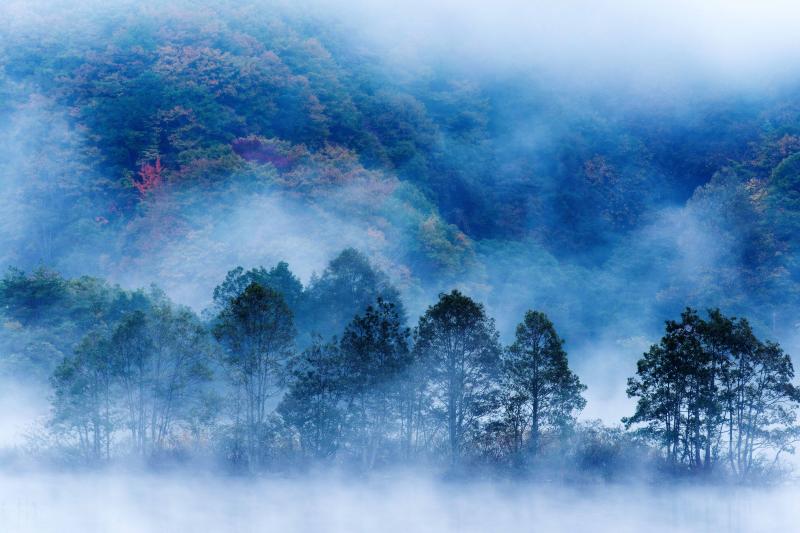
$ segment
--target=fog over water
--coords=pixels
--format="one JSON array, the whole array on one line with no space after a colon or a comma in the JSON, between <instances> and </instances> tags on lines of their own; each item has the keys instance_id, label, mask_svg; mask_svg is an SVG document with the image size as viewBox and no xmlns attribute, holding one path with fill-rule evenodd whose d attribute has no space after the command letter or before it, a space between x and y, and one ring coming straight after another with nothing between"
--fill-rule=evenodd
<instances>
[{"instance_id":1,"label":"fog over water","mask_svg":"<svg viewBox=\"0 0 800 533\"><path fill-rule=\"evenodd\" d=\"M0 478L0 520L5 530L23 533L162 532L189 533L199 531L308 533L312 532L409 532L433 533L502 531L507 533L532 532L667 533L676 531L704 533L790 532L796 524L796 502L800 494L795 488L743 489L656 488L644 486L594 486L570 488L547 485L457 483L435 482L425 476L390 476L368 480L349 480L328 478L248 480L172 475L160 476L109 474L45 474L25 475L3 474Z\"/></svg>"}]
</instances>

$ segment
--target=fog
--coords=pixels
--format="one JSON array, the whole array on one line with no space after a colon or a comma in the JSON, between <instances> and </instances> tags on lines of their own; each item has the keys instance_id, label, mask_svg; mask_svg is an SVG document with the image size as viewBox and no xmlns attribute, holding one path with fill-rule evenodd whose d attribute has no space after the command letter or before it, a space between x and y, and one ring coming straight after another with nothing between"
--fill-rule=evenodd
<instances>
[{"instance_id":1,"label":"fog","mask_svg":"<svg viewBox=\"0 0 800 533\"><path fill-rule=\"evenodd\" d=\"M13 380L3 379L0 383L0 457L4 453L26 445L28 435L41 429L49 411L47 401L48 391L43 387L17 383Z\"/></svg>"},{"instance_id":2,"label":"fog","mask_svg":"<svg viewBox=\"0 0 800 533\"><path fill-rule=\"evenodd\" d=\"M656 90L665 93L702 87L725 91L732 83L741 87L764 89L782 77L798 75L793 65L800 57L794 42L794 29L800 18L800 11L794 2L779 0L759 3L715 1L638 2L623 0L546 2L542 1L503 0L489 4L475 1L460 2L455 0L396 2L316 0L309 9L322 5L347 23L357 22L356 26L375 42L387 48L391 58L407 63L433 57L454 59L471 68L484 69L489 72L541 69L576 87Z\"/></svg>"},{"instance_id":3,"label":"fog","mask_svg":"<svg viewBox=\"0 0 800 533\"><path fill-rule=\"evenodd\" d=\"M586 376L603 390L610 369L632 360L617 349L631 338L655 339L666 311L675 313L683 305L719 305L702 295L709 273L732 265L741 246L734 228L726 241L718 239L720 227L700 222L701 215L679 202L660 202L647 209L644 223L620 243L610 243L601 254L607 258L588 265L557 257L534 241L479 253L479 264L467 264L459 276L437 277L436 272L409 270L402 257L415 237L402 227L378 224L399 203L391 193L369 198L357 185L341 188L310 205L280 193L228 193L221 207L218 198L200 201L186 214L156 203L125 226L109 225L90 240L77 241L61 234L60 225L79 216L71 189L77 180L106 180L102 170L86 168L80 176L60 174L59 161L78 158L75 152L87 144L86 132L67 126L70 110L34 92L1 126L0 181L5 192L1 200L0 267L49 265L69 275L96 274L131 288L158 283L177 301L201 310L208 304L212 287L235 265L250 267L286 260L304 283L338 250L351 245L362 250L390 274L406 296L413 320L440 292L456 284L486 302L506 340L526 308L539 307L553 316L578 360L616 360L596 366L603 379ZM800 12L792 2L651 2L528 2L505 0L488 5L478 2L379 2L311 0L304 2L255 3L255 7L317 17L347 31L358 48L378 47L371 52L386 62L385 70L413 79L435 69L463 69L511 79L517 72L534 73L540 84L565 93L574 109L586 109L579 85L614 101L631 89L647 103L648 96L637 88L703 87L713 93L752 88L769 91L792 78L800 50L792 45ZM49 1L6 1L2 9L13 30L33 36L56 29L81 40L98 31L91 23L93 15L132 11L137 2ZM560 143L559 116L536 117L515 126L510 138L531 148L532 159L541 158L538 147ZM172 236L149 234L165 214L180 219L183 226ZM371 214L341 211L339 199L361 195ZM153 242L136 258L121 258L134 239ZM662 306L659 300L671 290L688 295L680 305ZM666 96L670 106L679 107L687 102L680 92ZM93 221L80 221L88 227L102 225L106 214L98 214ZM792 330L771 332L781 341L794 337ZM613 295L619 299L610 309L599 310ZM154 16L163 12L154 4L143 11ZM505 267L503 261L513 254L515 264ZM588 373L593 363L580 362ZM667 175L667 181L687 178ZM386 177L396 187L397 177ZM605 316L609 324L596 325Z\"/></svg>"},{"instance_id":4,"label":"fog","mask_svg":"<svg viewBox=\"0 0 800 533\"><path fill-rule=\"evenodd\" d=\"M503 0L491 3L450 0L425 1L313 0L294 2L285 0L265 0L252 3L257 9L318 18L347 31L362 47L376 47L385 61L394 61L416 72L453 64L501 75L536 70L554 76L556 80L592 90L644 89L670 95L672 90L703 89L722 92L738 88L768 90L777 81L798 76L794 65L800 58L794 39L800 11L795 3L787 0L760 2L714 0L700 3L688 0L643 2L628 0L570 0L555 4L547 1ZM8 0L1 9L12 26L38 32L50 25L70 22L80 29L80 19L88 14L121 12L138 4L158 13L157 3L116 0L112 3L95 0ZM177 1L167 12L178 13L184 6ZM207 4L210 9L227 5L223 1Z\"/></svg>"},{"instance_id":5,"label":"fog","mask_svg":"<svg viewBox=\"0 0 800 533\"><path fill-rule=\"evenodd\" d=\"M1 129L0 181L3 187L0 267L49 265L69 275L95 274L132 288L158 282L175 300L201 310L208 304L211 289L235 264L250 267L286 260L304 283L338 250L351 245L366 252L405 292L413 316L422 312L438 292L457 284L487 303L507 339L525 308L537 306L554 315L571 346L581 346L587 333L599 342L609 338L612 344L633 336L654 337L666 312L675 312L682 305L720 305L702 298L709 272L732 266L741 247L735 227L724 241L717 239L721 226L701 222L703 215L668 195L671 182L702 183L708 176L665 175L663 198L643 198L642 224L620 242L609 242L597 255L606 259L573 262L536 241L522 241L518 249L508 242L479 254L479 264L466 263L458 275L444 276L408 265L404 258L416 237L406 226L386 222L387 214L404 206L392 192L375 197L360 184L342 187L310 203L279 193L229 191L217 197L195 199L190 210L177 211L168 200L158 201L123 226L114 223L93 231L107 222L100 196L93 223L76 210L88 200L71 197L76 181L107 180L103 170L84 167L80 176L61 174L58 161L76 159L90 142L85 131L67 126L70 110L38 94L31 94L26 104L12 113ZM469 71L472 78L512 79L518 71L537 80L533 87L548 86L543 107L560 107L560 111L496 125L504 142L528 151L533 165L550 156L543 148L565 142L564 117L595 112L574 82L618 106L618 113L652 102L651 91L668 91L658 101L682 110L678 117L692 120L694 98L667 90L672 84L714 95L753 87L768 93L792 78L798 48L791 45L800 12L788 1L757 5L746 2L581 2L552 3L505 0L488 6L478 2L372 2L333 0L255 3L253 8L316 17L337 30L345 30L357 49L372 46L372 54L384 61L383 71L412 80L440 71ZM38 0L3 4L13 30L28 35L55 29L78 39L90 39L99 30L92 17L132 11L136 3ZM85 225L94 232L91 240L66 239L59 230L65 220ZM657 300L669 290L689 296L680 306L662 307ZM538 169L532 177L546 193L563 185ZM629 307L596 313L589 310L607 301L615 293ZM167 10L145 2L141 12L154 17L182 12L180 3ZM360 196L364 212L346 212L340 200ZM144 241L148 247L135 258L122 258L129 248ZM180 222L169 234L155 234L164 220ZM212 2L199 13L212 18L217 4ZM607 327L596 327L600 315L612 314ZM514 253L515 268L500 266ZM396 51L402 58L399 65L390 62ZM387 174L392 189L400 178ZM615 336L623 326L635 329ZM630 90L635 98L622 104ZM18 91L38 90L21 85ZM39 181L20 178L29 174Z\"/></svg>"},{"instance_id":6,"label":"fog","mask_svg":"<svg viewBox=\"0 0 800 533\"><path fill-rule=\"evenodd\" d=\"M750 489L719 489L594 486L578 488L508 484L437 482L427 477L390 476L367 480L316 478L289 480L244 480L174 475L157 476L114 474L15 475L6 473L0 479L0 519L6 531L25 533L155 532L164 530L178 533L202 530L234 532L279 531L283 533L332 532L412 531L437 533L494 531L529 532L612 531L616 533L653 532L730 533L791 531L796 524L796 488Z\"/></svg>"},{"instance_id":7,"label":"fog","mask_svg":"<svg viewBox=\"0 0 800 533\"><path fill-rule=\"evenodd\" d=\"M794 226L763 214L772 207L760 201L778 163L800 153L792 124L800 62L800 8L793 2L592 1L320 0L289 1L7 0L0 13L0 270L50 268L69 278L95 275L130 290L157 284L173 302L207 314L214 288L234 266L269 268L283 260L306 287L343 248L357 248L398 287L411 327L440 294L457 287L485 306L506 346L527 309L545 311L565 341L571 367L587 388L577 422L599 421L615 431L637 404L625 391L638 359L663 335L663 324L689 306L749 317L760 338L777 340L797 363L800 333L796 312L797 249L789 243ZM494 475L447 478L444 468L316 475L284 468L250 477L227 476L209 456L225 454L225 429L211 425L195 464L168 463L165 471L124 457L126 427L116 428L121 458L98 470L72 470L52 458L50 377L14 365L28 356L35 364L57 351L42 332L0 315L0 530L17 532L152 531L503 531L715 532L788 531L798 522L796 483L755 488L659 480L654 470L634 464L624 482L567 479L556 467L531 484ZM238 90L198 96L196 79L182 85L165 74L174 48L195 46L224 65L204 79L208 86L263 66L265 93L278 87L289 97L235 101ZM230 147L247 136L276 139L305 156L290 172L274 160L252 161ZM334 110L308 134L289 111L286 123L257 132L244 111L292 108L295 99L309 105L311 117ZM149 195L134 190L140 168L171 150L163 189ZM132 114L153 112L141 126L115 114L126 91L146 96ZM101 76L110 89L105 108L91 98L106 87L90 85ZM203 124L199 117L217 96L224 104ZM148 100L152 73L168 90ZM308 57L280 48L288 43L309 48ZM390 139L372 154L382 126ZM140 18L130 27L117 26L131 12ZM141 65L129 85L113 85ZM208 133L227 119L229 131ZM182 426L178 448L189 441Z\"/></svg>"}]
</instances>

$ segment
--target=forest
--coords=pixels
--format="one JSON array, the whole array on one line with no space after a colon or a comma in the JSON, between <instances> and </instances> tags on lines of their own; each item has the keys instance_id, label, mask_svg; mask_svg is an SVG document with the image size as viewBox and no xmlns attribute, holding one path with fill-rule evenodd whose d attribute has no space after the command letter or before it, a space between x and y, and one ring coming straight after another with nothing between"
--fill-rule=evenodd
<instances>
[{"instance_id":1,"label":"forest","mask_svg":"<svg viewBox=\"0 0 800 533\"><path fill-rule=\"evenodd\" d=\"M405 517L418 489L432 504L504 516L507 531L520 531L518 515L534 508L523 493L491 492L519 482L566 525L573 504L589 514L624 507L630 487L677 488L674 506L643 489L641 516L662 516L647 509L695 509L696 502L765 502L791 508L796 493L768 492L796 481L800 396L792 362L800 350L800 88L796 8L754 8L710 0L705 8L619 2L576 3L409 1L405 7L359 0L6 0L0 8L0 522L19 519L20 531L38 531L24 513L12 517L17 488L44 509L61 509L22 473L86 476L42 483L99 502L96 480L125 471L154 477L122 480L123 500L151 492L183 509L185 484L170 473L205 475L202 507L235 506L216 529L222 531L263 504L304 519L304 497L321 513L337 509L313 476L341 475L345 482L332 485L350 510L371 501L360 520L380 515L382 500L353 480L406 480L388 488L394 513ZM433 519L424 531L467 531L459 521L438 527ZM740 499L715 496L718 487L748 490ZM272 498L241 509L258 487ZM705 516L724 517L728 508L710 506ZM96 523L59 531L104 531ZM659 531L641 521L624 531ZM314 524L275 531L324 531ZM463 492L486 480L493 488ZM662 530L681 530L681 516Z\"/></svg>"},{"instance_id":2,"label":"forest","mask_svg":"<svg viewBox=\"0 0 800 533\"><path fill-rule=\"evenodd\" d=\"M797 187L800 116L793 76L757 87L721 80L729 89L686 75L685 87L659 82L638 89L635 79L618 87L598 74L587 89L536 68L477 67L424 50L411 60L393 59L387 44L370 42L356 16L349 22L321 7L292 8L258 1L124 5L88 1L37 9L8 3L0 47L1 180L0 266L30 271L44 265L73 278L91 274L132 288L156 283L177 301L202 310L218 280L233 266L290 262L305 282L342 248L355 247L373 259L406 295L410 313L421 314L435 295L459 285L492 308L501 330L508 333L533 302L551 316L572 340L602 338L618 325L636 335L653 337L666 317L677 316L685 306L722 309L748 318L763 333L787 339L796 336L798 221Z\"/></svg>"},{"instance_id":3,"label":"forest","mask_svg":"<svg viewBox=\"0 0 800 533\"><path fill-rule=\"evenodd\" d=\"M8 362L19 375L47 377L51 386L51 415L43 432L31 440L36 454L55 464L98 467L123 460L157 468L198 463L208 468L240 473L301 472L328 467L356 472L423 466L451 475L491 475L564 480L623 480L641 476L768 482L786 473L780 455L792 452L800 434L795 413L800 401L791 359L777 343L759 340L748 322L710 309L705 317L690 308L665 324L664 336L642 356L628 381L627 394L638 402L623 426L575 420L586 403L582 380L571 370L563 340L545 313L529 309L517 324L512 344L502 346L495 323L483 305L458 290L440 294L412 328L397 288L358 251L348 248L332 259L322 273L305 288L283 261L271 268L232 269L213 291L213 304L199 316L189 308L172 303L160 289L127 291L96 278L67 279L43 268L30 274L11 269L0 284L0 301L7 321L7 352L38 356ZM41 352L41 346L69 354L61 360Z\"/></svg>"}]
</instances>

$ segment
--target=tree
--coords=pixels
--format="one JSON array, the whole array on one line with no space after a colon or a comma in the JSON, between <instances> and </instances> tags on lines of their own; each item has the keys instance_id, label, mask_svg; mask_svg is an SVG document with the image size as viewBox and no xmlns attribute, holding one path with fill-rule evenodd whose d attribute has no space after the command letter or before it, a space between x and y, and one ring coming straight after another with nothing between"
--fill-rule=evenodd
<instances>
[{"instance_id":1,"label":"tree","mask_svg":"<svg viewBox=\"0 0 800 533\"><path fill-rule=\"evenodd\" d=\"M24 325L34 324L54 319L53 314L49 312L64 302L69 294L66 280L56 272L41 267L29 275L18 269L10 268L0 283L0 308L11 318L20 322Z\"/></svg>"},{"instance_id":2,"label":"tree","mask_svg":"<svg viewBox=\"0 0 800 533\"><path fill-rule=\"evenodd\" d=\"M694 310L688 309L682 315L681 322L666 321L666 333L659 345L654 345L637 364L637 378L630 378L628 384L628 396L640 398L634 416L624 420L628 428L635 423L646 423L645 434L656 441L664 448L667 459L672 466L692 464L696 455L693 451L704 437L697 433L703 426L699 417L698 408L701 404L698 385L701 379L702 349L698 335L700 320Z\"/></svg>"},{"instance_id":3,"label":"tree","mask_svg":"<svg viewBox=\"0 0 800 533\"><path fill-rule=\"evenodd\" d=\"M56 369L51 379L53 391L53 410L50 425L63 435L76 436L78 452L89 464L111 459L111 448L112 436L115 429L115 416L116 402L115 377L109 356L109 348L107 339L101 332L95 331L86 336L76 348L73 357L64 359Z\"/></svg>"},{"instance_id":4,"label":"tree","mask_svg":"<svg viewBox=\"0 0 800 533\"><path fill-rule=\"evenodd\" d=\"M558 336L552 323L545 314L537 311L527 311L522 323L517 326L515 340L505 353L503 364L507 416L514 430L514 452L519 451L523 434L529 432L529 448L534 455L539 451L542 429L561 430L573 421L575 412L584 408L586 400L580 395L586 388L569 368L567 355L563 348L563 340Z\"/></svg>"},{"instance_id":5,"label":"tree","mask_svg":"<svg viewBox=\"0 0 800 533\"><path fill-rule=\"evenodd\" d=\"M201 385L211 379L210 361L211 351L207 331L192 312L184 308L175 308L156 291L151 294L152 308L147 312L136 311L124 317L112 332L108 347L115 378L121 387L125 426L129 428L134 449L139 455L146 456L162 452L176 444L173 440L178 425L188 420L191 411L203 401Z\"/></svg>"},{"instance_id":6,"label":"tree","mask_svg":"<svg viewBox=\"0 0 800 533\"><path fill-rule=\"evenodd\" d=\"M324 343L316 336L311 346L302 352L292 363L289 370L290 380L288 390L278 408L278 412L287 424L296 431L303 457L313 460L323 460L332 457L338 449L341 436L341 428L344 411L341 404L343 374L344 370L338 345L335 337L330 343Z\"/></svg>"},{"instance_id":7,"label":"tree","mask_svg":"<svg viewBox=\"0 0 800 533\"><path fill-rule=\"evenodd\" d=\"M398 423L400 418L401 380L411 361L409 346L410 331L403 324L403 318L400 314L397 305L379 298L375 306L368 306L363 315L356 315L344 331L341 341L341 350L343 370L343 390L347 403L348 427L355 450L365 468L372 468L387 439L393 436L398 437Z\"/></svg>"},{"instance_id":8,"label":"tree","mask_svg":"<svg viewBox=\"0 0 800 533\"><path fill-rule=\"evenodd\" d=\"M764 466L767 454L773 453L773 464L783 452L789 451L797 436L795 425L796 411L800 396L791 382L794 374L790 358L774 343L757 340L747 320L726 317L718 310L709 310L707 320L700 318L694 310L686 309L679 322L667 321L664 336L658 345L653 345L637 364L637 375L628 381L628 395L638 398L635 414L623 420L628 428L637 423L644 426L640 430L661 447L671 467L709 473L721 464L727 464L732 474L743 479L754 475L757 467Z\"/></svg>"},{"instance_id":9,"label":"tree","mask_svg":"<svg viewBox=\"0 0 800 533\"><path fill-rule=\"evenodd\" d=\"M796 424L796 411L800 398L800 392L792 383L794 372L790 357L774 342L759 343L751 349L738 352L731 369L729 385L723 396L727 398L728 448L728 458L731 469L738 478L746 479L756 474L759 468L775 466L781 454L794 451L793 446L800 436ZM772 458L765 464L765 453L772 453Z\"/></svg>"},{"instance_id":10,"label":"tree","mask_svg":"<svg viewBox=\"0 0 800 533\"><path fill-rule=\"evenodd\" d=\"M115 376L119 379L123 392L123 400L126 411L126 424L130 432L134 450L144 456L147 449L147 431L149 394L148 386L150 368L153 354L153 341L148 334L145 313L136 311L123 319L113 332L110 339L110 355Z\"/></svg>"},{"instance_id":11,"label":"tree","mask_svg":"<svg viewBox=\"0 0 800 533\"><path fill-rule=\"evenodd\" d=\"M457 290L447 294L440 294L439 301L428 309L419 321L416 334L417 342L415 349L418 357L426 361L433 394L437 405L443 411L447 436L447 446L452 466L458 465L467 440L477 431L480 421L488 415L492 408L494 395L496 391L501 349L493 320L488 318L482 305L477 303Z\"/></svg>"},{"instance_id":12,"label":"tree","mask_svg":"<svg viewBox=\"0 0 800 533\"><path fill-rule=\"evenodd\" d=\"M208 331L189 309L173 306L163 301L156 304L148 317L149 332L154 349L148 377L150 399L148 447L155 452L169 448L178 423L188 424L196 415L205 418L214 413L206 413L208 396L202 386L213 378L210 366L212 350Z\"/></svg>"},{"instance_id":13,"label":"tree","mask_svg":"<svg viewBox=\"0 0 800 533\"><path fill-rule=\"evenodd\" d=\"M134 180L133 184L143 199L146 196L148 192L154 191L160 187L162 180L163 167L162 167L160 155L156 155L155 164L142 163L139 173L140 180Z\"/></svg>"},{"instance_id":14,"label":"tree","mask_svg":"<svg viewBox=\"0 0 800 533\"><path fill-rule=\"evenodd\" d=\"M364 255L352 248L344 250L328 264L321 276L312 279L308 288L306 313L307 329L313 333L317 333L327 337L340 333L355 315L364 313L367 307L374 304L379 297L396 305L399 316L404 317L405 313L397 290L390 282L386 274L375 268Z\"/></svg>"},{"instance_id":15,"label":"tree","mask_svg":"<svg viewBox=\"0 0 800 533\"><path fill-rule=\"evenodd\" d=\"M214 308L218 311L222 310L231 300L238 296L252 283L257 283L264 287L273 289L282 295L286 303L294 314L298 313L303 294L303 285L290 270L288 263L282 261L268 271L263 267L254 268L246 271L240 266L228 272L224 281L214 289L213 296Z\"/></svg>"},{"instance_id":16,"label":"tree","mask_svg":"<svg viewBox=\"0 0 800 533\"><path fill-rule=\"evenodd\" d=\"M74 279L66 279L55 272L40 268L29 274L11 268L0 282L0 315L6 324L0 337L0 373L12 373L16 378L34 382L46 382L64 358L72 356L74 349L89 332L103 330L109 331L125 314L135 310L146 311L150 305L147 294L143 291L125 291L102 280L86 276Z\"/></svg>"},{"instance_id":17,"label":"tree","mask_svg":"<svg viewBox=\"0 0 800 533\"><path fill-rule=\"evenodd\" d=\"M240 295L230 300L218 316L214 335L227 351L223 361L235 390L236 407L235 411L236 425L243 427L246 453L250 466L260 467L260 442L263 437L269 413L267 409L268 401L280 390L285 378L285 370L292 353L295 332L292 314L280 293L252 282Z\"/></svg>"}]
</instances>

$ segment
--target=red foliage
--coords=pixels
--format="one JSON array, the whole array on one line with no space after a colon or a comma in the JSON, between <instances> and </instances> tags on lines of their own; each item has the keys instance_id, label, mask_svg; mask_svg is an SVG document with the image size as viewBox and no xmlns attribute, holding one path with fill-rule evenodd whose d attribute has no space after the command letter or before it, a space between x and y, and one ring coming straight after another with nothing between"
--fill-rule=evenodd
<instances>
[{"instance_id":1,"label":"red foliage","mask_svg":"<svg viewBox=\"0 0 800 533\"><path fill-rule=\"evenodd\" d=\"M163 169L160 160L160 156L156 157L155 166L148 163L143 163L139 172L139 174L141 181L134 179L132 183L142 196L145 196L148 191L152 191L160 186L162 179L162 171Z\"/></svg>"},{"instance_id":2,"label":"red foliage","mask_svg":"<svg viewBox=\"0 0 800 533\"><path fill-rule=\"evenodd\" d=\"M292 169L300 159L307 155L306 150L304 146L293 146L289 143L275 139L265 139L254 136L239 138L233 141L232 148L235 153L247 161L254 161L258 163L271 163L278 171L288 171Z\"/></svg>"}]
</instances>

